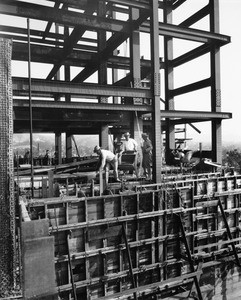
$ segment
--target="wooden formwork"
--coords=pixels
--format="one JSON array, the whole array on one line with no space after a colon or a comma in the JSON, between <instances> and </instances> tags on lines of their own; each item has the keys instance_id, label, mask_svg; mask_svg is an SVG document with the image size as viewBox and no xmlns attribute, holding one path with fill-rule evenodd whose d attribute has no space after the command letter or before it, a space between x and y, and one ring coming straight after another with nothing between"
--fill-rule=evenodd
<instances>
[{"instance_id":1,"label":"wooden formwork","mask_svg":"<svg viewBox=\"0 0 241 300\"><path fill-rule=\"evenodd\" d=\"M167 181L160 184L144 185L136 187L135 191L114 195L84 198L68 197L61 199L52 198L40 203L31 204L32 209L44 211L44 217L48 218L50 234L55 237L55 262L56 278L59 294L62 299L69 299L70 296L75 299L157 299L171 296L186 290L204 299L220 299L221 295L227 295L237 293L241 287L239 257L240 240L241 176L215 176L190 177Z\"/></svg>"}]
</instances>

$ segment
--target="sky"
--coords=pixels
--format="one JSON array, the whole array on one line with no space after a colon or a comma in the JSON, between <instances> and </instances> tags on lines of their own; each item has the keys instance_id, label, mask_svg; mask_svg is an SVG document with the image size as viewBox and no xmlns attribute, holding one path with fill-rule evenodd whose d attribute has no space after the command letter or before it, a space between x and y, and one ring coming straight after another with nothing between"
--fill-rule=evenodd
<instances>
[{"instance_id":1,"label":"sky","mask_svg":"<svg viewBox=\"0 0 241 300\"><path fill-rule=\"evenodd\" d=\"M220 53L221 71L220 78L221 76L221 98L222 112L232 112L232 119L222 121L222 136L223 144L230 143L241 143L241 132L239 129L241 126L241 102L240 98L241 72L241 61L240 57L241 51L241 0L219 0L220 20L220 33L231 37L231 43L221 47ZM211 139L210 130L205 130L208 125L199 123L198 127L202 132L200 135L190 128L188 130L188 134L196 140L200 142L205 142ZM196 109L198 109L199 104L209 97L209 91L202 90L204 91L199 91L196 99L192 98L191 101L194 101ZM193 79L197 76L197 73L202 73L206 75L204 69L204 64L202 64L202 58L199 59L201 60L197 62L197 66L190 73ZM201 0L195 0L196 5L206 2ZM187 73L183 72L179 76L186 77ZM178 80L178 74L177 75L176 80ZM202 93L204 96L202 99Z\"/></svg>"},{"instance_id":2,"label":"sky","mask_svg":"<svg viewBox=\"0 0 241 300\"><path fill-rule=\"evenodd\" d=\"M239 88L241 84L241 61L240 57L241 51L241 0L219 0L220 10L220 33L231 37L231 43L221 47L220 57L221 67L221 90L222 112L232 112L232 119L222 121L222 135L223 143L241 143L241 134L239 128L241 125L241 109L240 92ZM174 73L174 88L207 78L210 74L209 65L209 57L207 55L177 68ZM210 111L210 89L198 90L200 91L179 96L175 98L175 108L182 110L199 110ZM176 15L174 11L173 19L174 24L178 24L183 20L193 13L197 11L208 3L208 0L188 0L178 9ZM210 122L206 123L197 123L193 124L201 131L201 135L188 125L187 127L187 137L192 138L194 142L200 143L210 143L211 137ZM185 41L174 41L174 58L199 45ZM17 63L13 62L13 76L27 76L27 68L17 67ZM201 22L193 25L193 28L205 30L208 25L208 20L206 18ZM51 66L42 69L42 78L45 78L48 73ZM32 68L32 77L36 77L35 72L39 73L39 69ZM164 97L164 86L162 80L161 91L161 96ZM151 54L145 54L145 50L146 46L141 50L146 58ZM5 24L4 19L1 15L0 23ZM145 37L142 44L146 45ZM21 26L26 27L25 21ZM163 56L162 49L159 56ZM35 25L32 20L30 25ZM6 17L5 20L12 18ZM163 78L163 72L160 77Z\"/></svg>"},{"instance_id":3,"label":"sky","mask_svg":"<svg viewBox=\"0 0 241 300\"><path fill-rule=\"evenodd\" d=\"M222 111L232 112L233 116L232 120L227 120L223 122L223 141L233 142L236 141L241 143L241 133L240 129L241 125L241 95L240 91L241 81L241 61L240 57L241 51L241 0L220 0L220 25L221 33L226 34L231 36L231 43L221 48L221 83Z\"/></svg>"}]
</instances>

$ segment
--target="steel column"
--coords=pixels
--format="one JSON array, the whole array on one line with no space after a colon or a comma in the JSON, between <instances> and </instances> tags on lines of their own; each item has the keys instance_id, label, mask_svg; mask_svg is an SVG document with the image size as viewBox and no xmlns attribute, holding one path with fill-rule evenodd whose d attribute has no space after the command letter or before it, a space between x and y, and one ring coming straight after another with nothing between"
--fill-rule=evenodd
<instances>
[{"instance_id":1,"label":"steel column","mask_svg":"<svg viewBox=\"0 0 241 300\"><path fill-rule=\"evenodd\" d=\"M107 62L106 60L99 62L98 71L98 83L102 85L106 85L107 83ZM99 29L97 33L98 47L98 51L100 52L106 48L106 31L101 29ZM101 0L99 0L98 3L98 16L105 18L106 14L106 6L105 1ZM99 96L98 98L100 103L108 103L108 99L107 97Z\"/></svg>"},{"instance_id":2,"label":"steel column","mask_svg":"<svg viewBox=\"0 0 241 300\"><path fill-rule=\"evenodd\" d=\"M16 259L15 244L15 210L14 187L14 177L13 154L12 144L13 134L12 98L11 60L12 46L12 42L9 40L0 39L0 129L0 149L1 153L0 158L0 166L1 164L0 173L0 298L10 296L14 288L16 276L15 263Z\"/></svg>"},{"instance_id":3,"label":"steel column","mask_svg":"<svg viewBox=\"0 0 241 300\"><path fill-rule=\"evenodd\" d=\"M171 111L175 111L174 100L174 96L171 92L174 88L174 69L171 63L173 59L173 37L164 36L164 44L165 66L165 110ZM167 164L169 161L168 154L170 153L170 149L175 149L175 124L171 123L169 117L166 120L167 125L166 128L166 158ZM163 13L164 15L164 22L171 24L172 22L172 5L170 1L165 0Z\"/></svg>"},{"instance_id":4,"label":"steel column","mask_svg":"<svg viewBox=\"0 0 241 300\"><path fill-rule=\"evenodd\" d=\"M152 70L151 87L153 95L152 106L153 104L152 120L153 126L152 128L153 132L152 137L153 135L153 182L161 182L162 153L161 130L161 123L160 100L160 76L159 53L159 40L158 17L158 0L152 0L152 8L150 21L151 25L151 38L150 36L151 44L151 50Z\"/></svg>"},{"instance_id":5,"label":"steel column","mask_svg":"<svg viewBox=\"0 0 241 300\"><path fill-rule=\"evenodd\" d=\"M211 112L221 112L221 90L220 67L220 45L214 44L211 49L210 55L211 67ZM222 124L221 120L212 120L212 138L211 140L212 144L213 160L219 163L222 163ZM219 0L210 0L210 30L215 33L219 33Z\"/></svg>"}]
</instances>

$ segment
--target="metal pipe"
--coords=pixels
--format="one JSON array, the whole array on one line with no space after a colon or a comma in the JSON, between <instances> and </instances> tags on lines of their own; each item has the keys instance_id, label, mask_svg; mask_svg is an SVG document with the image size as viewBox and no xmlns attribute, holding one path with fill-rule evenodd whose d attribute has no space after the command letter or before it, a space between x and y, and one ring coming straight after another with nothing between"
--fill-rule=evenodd
<instances>
[{"instance_id":1,"label":"metal pipe","mask_svg":"<svg viewBox=\"0 0 241 300\"><path fill-rule=\"evenodd\" d=\"M31 56L30 37L30 26L29 17L27 20L28 42L28 71L29 89L29 113L30 131L30 154L31 172L31 195L33 199L34 197L34 186L33 167L33 139L32 134L33 136L32 119L32 106L31 87Z\"/></svg>"}]
</instances>

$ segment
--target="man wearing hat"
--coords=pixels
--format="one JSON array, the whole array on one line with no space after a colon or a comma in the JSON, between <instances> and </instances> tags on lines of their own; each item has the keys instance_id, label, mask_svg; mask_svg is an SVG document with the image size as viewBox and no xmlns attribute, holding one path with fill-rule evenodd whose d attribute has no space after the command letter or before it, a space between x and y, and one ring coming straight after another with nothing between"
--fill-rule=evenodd
<instances>
[{"instance_id":1,"label":"man wearing hat","mask_svg":"<svg viewBox=\"0 0 241 300\"><path fill-rule=\"evenodd\" d=\"M144 141L142 147L142 155L143 153L142 165L144 172L144 176L147 176L148 179L151 179L151 169L152 155L152 151L153 147L151 142L147 134L146 133L142 133L142 137Z\"/></svg>"},{"instance_id":2,"label":"man wearing hat","mask_svg":"<svg viewBox=\"0 0 241 300\"><path fill-rule=\"evenodd\" d=\"M105 170L105 176L106 184L108 184L110 166L112 166L114 171L114 177L115 181L120 182L120 180L118 177L118 160L116 155L112 152L108 150L102 149L98 146L95 146L94 150L95 151L93 152L98 154L100 158L97 169L98 169L100 173L103 170Z\"/></svg>"}]
</instances>

